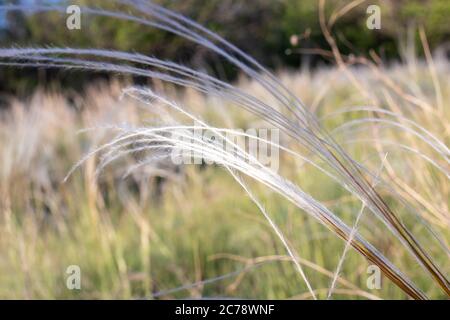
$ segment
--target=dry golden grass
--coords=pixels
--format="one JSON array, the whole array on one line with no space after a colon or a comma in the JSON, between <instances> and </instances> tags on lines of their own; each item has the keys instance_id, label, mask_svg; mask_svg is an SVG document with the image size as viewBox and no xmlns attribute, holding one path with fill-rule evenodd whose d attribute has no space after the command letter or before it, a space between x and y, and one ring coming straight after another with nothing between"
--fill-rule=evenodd
<instances>
[{"instance_id":1,"label":"dry golden grass","mask_svg":"<svg viewBox=\"0 0 450 320\"><path fill-rule=\"evenodd\" d=\"M154 115L130 98L119 99L123 83L93 86L86 95L78 96L71 102L58 92L38 92L28 101L12 100L10 108L1 113L0 134L0 252L0 298L50 298L209 297L228 296L246 298L308 298L312 297L273 231L249 199L223 169L214 166L204 169L186 165L179 173L161 166L144 167L123 180L127 167L136 162L136 155L128 156L108 166L95 182L95 174L98 158L92 157L63 184L63 179L70 169L87 151L111 138L110 131L101 129L76 134L79 129L114 124L143 125L157 121ZM447 147L450 139L450 90L448 61L427 61L387 67L370 65L356 70L346 67L318 70L313 74L280 72L279 77L321 120L324 126L352 157L379 175L385 181L375 187L444 272L448 274L449 208L449 172L448 157L436 141ZM253 189L290 244L299 253L299 260L318 298L326 298L345 244L313 219L262 186L249 182ZM354 222L362 203L311 166L283 153L280 162L280 174L294 182L328 207L351 227ZM409 254L403 245L371 213L364 213L357 230L401 270L430 298L445 298L445 294ZM187 90L181 91L155 83L168 96L175 96L213 126L235 128L268 127L264 121L225 102ZM405 294L384 276L381 290L369 290L366 285L368 261L350 249L337 279L333 298L406 298ZM80 265L82 272L82 291L72 291L65 287L66 267L73 264ZM252 81L241 79L238 87L275 106L276 102ZM416 218L397 201L394 190L415 207ZM288 137L282 136L283 145L296 151L305 152ZM424 227L428 224L442 241L441 246ZM379 165L386 158L381 171Z\"/></svg>"}]
</instances>

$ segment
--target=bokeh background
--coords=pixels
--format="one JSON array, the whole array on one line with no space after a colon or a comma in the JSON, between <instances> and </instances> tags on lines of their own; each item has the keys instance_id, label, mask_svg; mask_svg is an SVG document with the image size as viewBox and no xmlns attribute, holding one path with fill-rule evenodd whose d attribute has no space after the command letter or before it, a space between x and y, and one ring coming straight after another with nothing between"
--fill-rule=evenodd
<instances>
[{"instance_id":1,"label":"bokeh background","mask_svg":"<svg viewBox=\"0 0 450 320\"><path fill-rule=\"evenodd\" d=\"M149 79L101 72L88 72L0 65L0 298L52 299L153 298L236 298L309 299L313 298L276 235L257 207L227 172L218 166L175 166L165 163L143 167L127 176L127 169L144 159L141 153L127 155L97 173L101 157L91 157L64 183L68 171L89 151L114 137L116 133L101 129L107 126L149 126L161 124L161 114L129 97L122 97L122 88L135 84L146 85L178 102L213 126L229 128L271 128L267 122L226 100ZM279 80L298 97L349 155L385 180L375 188L444 272L449 275L448 251L450 218L450 196L448 146L450 142L450 83L449 78L450 0L325 1L325 18L336 18L331 33L344 62L339 66L319 23L319 0L154 0L210 28L270 68ZM162 31L115 19L83 15L81 31L65 29L66 14L51 12L35 14L0 10L0 48L49 46L124 50L173 61L210 73L282 111L280 104L251 77L245 77L226 61L199 46ZM248 179L248 184L297 253L318 298L325 299L346 244L309 215L264 186ZM351 227L361 208L361 201L309 164L281 152L279 173L322 203ZM364 212L357 230L431 298L444 299L449 297L418 264L401 243L372 213ZM407 295L384 276L380 290L367 287L369 261L353 250L348 251L338 275L332 299L408 299ZM128 8L110 0L0 0L1 4L48 4L65 6L73 3L127 12ZM369 30L366 26L368 4L378 4L381 9L381 30ZM322 166L323 161L284 134L280 143ZM81 290L68 290L66 268L71 265L81 266ZM398 194L414 208L414 215L399 199Z\"/></svg>"},{"instance_id":2,"label":"bokeh background","mask_svg":"<svg viewBox=\"0 0 450 320\"><path fill-rule=\"evenodd\" d=\"M316 49L323 49L327 46L318 21L318 0L260 0L256 1L222 0L205 1L201 0L158 0L154 2L181 13L206 26L239 47L265 65L274 69L306 67L329 63L329 59L317 53ZM82 20L82 31L69 31L63 26L66 17L58 13L48 13L28 15L18 11L0 14L0 46L51 45L55 46L90 47L138 52L208 69L223 78L234 79L237 73L223 61L199 46L168 33L149 28L142 28L138 24L101 17L86 16ZM430 46L433 51L437 49L448 52L450 3L445 0L384 0L367 2L363 1L336 21L335 27L338 45L343 54L367 54L373 49L384 60L400 60L407 50L407 42L420 48L420 40L415 30L419 25L425 28ZM38 84L47 85L54 79L64 87L81 88L92 75L66 73L62 76L60 71L42 71L9 69L1 68L0 77L9 79L0 83L0 91L26 93ZM116 3L99 0L66 1L62 0L0 0L5 4L48 4L67 5L73 3L121 9ZM370 31L366 26L366 9L369 4L379 5L382 11L382 29ZM326 14L329 15L338 8L344 7L350 1L340 0L326 1ZM417 50L418 56L423 56L422 50ZM107 77L97 73L97 77Z\"/></svg>"}]
</instances>

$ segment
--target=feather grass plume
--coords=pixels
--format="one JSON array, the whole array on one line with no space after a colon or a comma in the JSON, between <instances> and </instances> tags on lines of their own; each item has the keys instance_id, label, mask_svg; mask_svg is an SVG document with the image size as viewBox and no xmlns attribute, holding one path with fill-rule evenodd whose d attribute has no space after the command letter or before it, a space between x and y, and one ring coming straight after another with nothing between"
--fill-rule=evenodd
<instances>
[{"instance_id":1,"label":"feather grass plume","mask_svg":"<svg viewBox=\"0 0 450 320\"><path fill-rule=\"evenodd\" d=\"M443 271L434 261L429 253L369 181L376 176L361 164L355 161L333 137L336 132L327 132L316 117L304 105L300 99L291 92L272 74L251 57L219 36L188 18L147 1L135 0L115 0L119 4L126 5L129 9L126 13L98 8L82 7L83 14L96 15L125 20L170 32L205 47L228 61L242 72L256 81L274 100L281 109L210 75L179 64L136 53L97 49L57 48L0 48L0 64L5 65L73 69L92 71L96 70L154 78L180 86L192 88L204 94L218 97L240 106L253 113L275 126L321 160L322 165L316 161L315 165L359 199L402 243L409 252L442 290L450 297L450 284ZM152 151L158 159L168 157L172 150L178 149L199 152L229 170L239 183L238 173L256 180L279 194L315 218L335 234L347 242L359 253L378 266L387 277L413 299L427 299L425 295L413 282L355 230L348 226L324 205L293 183L267 168L243 150L234 155L214 145L192 137L193 127L179 124L170 126L135 128L117 128L120 132L115 139L88 154L76 167L94 154L101 154L100 169L121 156L140 151ZM349 122L335 131L343 130L369 122L377 122L417 136L431 147L447 165L443 166L429 159L449 178L448 166L450 153L448 147L425 129L407 120L400 122L375 118L366 118ZM151 105L153 101L158 101L192 119L193 115L177 104L148 89L130 88L124 92L147 105ZM0 10L21 10L29 12L65 11L64 7L52 5L11 5L0 6ZM203 127L222 135L226 129L214 128L202 123ZM408 213L416 217L421 215L411 206ZM395 194L397 201L408 203L400 195ZM309 161L308 155L293 154ZM379 110L370 110L377 112L387 112ZM387 114L395 118L396 114Z\"/></svg>"}]
</instances>

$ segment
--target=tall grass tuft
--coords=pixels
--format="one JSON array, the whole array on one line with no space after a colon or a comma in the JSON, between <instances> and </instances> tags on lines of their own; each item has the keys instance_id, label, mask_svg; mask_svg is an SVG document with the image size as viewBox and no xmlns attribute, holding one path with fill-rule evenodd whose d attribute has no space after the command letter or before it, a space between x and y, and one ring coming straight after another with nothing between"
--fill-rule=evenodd
<instances>
[{"instance_id":1,"label":"tall grass tuft","mask_svg":"<svg viewBox=\"0 0 450 320\"><path fill-rule=\"evenodd\" d=\"M86 49L49 47L43 48L1 48L0 53L1 65L73 69L92 71L97 70L148 77L195 90L206 96L216 97L247 110L279 129L297 144L296 151L291 148L279 146L287 155L312 164L362 203L361 213L365 208L385 225L385 232L390 233L399 240L407 251L445 294L450 296L450 285L445 273L432 256L431 249L423 245L414 232L393 209L392 202L401 203L405 208L405 214L424 226L433 245L444 255L449 256L448 246L434 229L433 221L437 220L448 227L449 216L431 208L428 212L434 219L427 219L417 202L426 203L405 186L391 179L386 181L370 170L362 163L355 160L337 140L338 134L373 123L414 136L431 149L435 157L430 157L413 147L377 139L373 144L392 143L397 147L418 154L434 166L448 181L449 177L450 149L428 130L403 115L372 106L352 108L326 116L336 117L346 113L367 112L375 116L349 121L330 132L322 124L325 120L320 119L274 75L252 58L216 34L187 18L153 3L137 0L116 0L118 4L126 5L129 10L121 12L96 8L82 7L82 13L88 15L96 15L125 20L170 32L198 44L222 57L259 85L271 99L263 99L232 84L220 80L209 74L175 63L136 53L90 48ZM238 153L230 153L213 144L195 138L193 131L197 128L188 124L178 123L159 114L163 122L161 126L137 127L113 127L118 133L114 139L87 154L74 168L78 167L96 154L100 156L99 171L120 157L139 152L147 152L145 160L129 170L130 172L153 161L169 158L173 150L181 150L199 152L226 169L246 191L267 219L269 216L240 176L251 178L277 193L314 218L372 263L378 266L387 277L409 296L415 299L427 299L426 293L401 270L397 267L373 244L364 238L357 230L357 221L352 228L323 203L305 191L298 185L263 165L241 148ZM215 127L203 121L189 108L167 98L162 94L148 88L131 87L124 90L124 94L138 101L149 109L158 104L181 114L188 121L197 120L203 129L210 130L226 139L225 133L233 129ZM383 70L378 66L361 59L360 63L366 63L397 96L421 108L434 108L405 93L383 75ZM357 80L347 65L356 61L345 61L336 48L322 12L321 20L323 29L340 68L358 85ZM0 6L0 10L21 10L30 12L65 11L63 7L51 5ZM274 228L314 298L314 291L298 262L298 256L274 224ZM391 191L391 196L388 201L374 186L378 183ZM363 91L372 100L374 93Z\"/></svg>"}]
</instances>

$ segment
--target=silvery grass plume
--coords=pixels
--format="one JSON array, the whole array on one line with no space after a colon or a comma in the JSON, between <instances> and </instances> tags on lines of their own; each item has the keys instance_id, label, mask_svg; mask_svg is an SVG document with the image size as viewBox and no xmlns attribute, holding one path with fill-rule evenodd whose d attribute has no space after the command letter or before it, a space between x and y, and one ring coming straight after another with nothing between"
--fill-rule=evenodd
<instances>
[{"instance_id":1,"label":"silvery grass plume","mask_svg":"<svg viewBox=\"0 0 450 320\"><path fill-rule=\"evenodd\" d=\"M187 18L148 1L134 0L116 0L116 4L127 5L127 13L96 8L82 7L82 14L96 15L125 20L166 31L194 42L218 54L254 80L271 95L276 103L262 101L256 97L212 76L175 63L135 53L95 49L57 48L16 48L0 49L1 64L6 65L105 71L115 73L137 75L156 79L197 90L205 94L219 97L252 112L281 130L323 162L319 167L361 201L402 243L409 252L446 294L450 296L450 285L448 279L426 250L370 183L376 175L350 157L298 98L292 93L271 73L252 58L216 34ZM170 139L166 135L183 128L166 127L162 128L142 128L136 131L127 132L99 150L109 149L100 167L104 166L113 158L130 151L137 140L143 139L141 148L160 150L178 148L196 150L205 148L213 159L232 171L248 175L279 193L302 209L314 216L341 238L348 241L352 230L323 205L289 181L255 162L246 162L249 156L244 152L237 158L213 149L210 144L204 145L199 141L191 144L180 144L178 140ZM426 299L425 295L405 276L360 235L356 234L350 241L353 248L373 263L379 266L385 275L410 296L417 299ZM449 163L450 151L446 146L422 128L386 120L384 124L414 133L429 143L445 162ZM65 12L65 7L50 5L12 5L0 6L0 10L22 10L30 13L53 11ZM152 92L136 88L126 91L144 101L162 98ZM420 214L399 195L393 192L397 200L409 208L408 213L420 220ZM449 251L444 242L437 238L438 243L448 256ZM425 221L418 220L429 228L431 237L437 237ZM355 125L374 120L366 119ZM303 159L309 159L309 155L302 155ZM444 171L448 177L448 170L443 166Z\"/></svg>"},{"instance_id":2,"label":"silvery grass plume","mask_svg":"<svg viewBox=\"0 0 450 320\"><path fill-rule=\"evenodd\" d=\"M433 150L436 157L440 158L448 164L450 164L450 151L448 147L427 129L404 116L391 111L369 106L347 108L334 112L328 114L320 120L331 118L344 114L363 111L364 112L370 112L377 115L384 115L390 118L386 119L379 117L362 117L354 120L350 120L335 128L329 133L333 135L343 132L349 132L351 129L355 134L357 130L364 130L364 125L371 123L378 123L385 127L393 128L398 131L410 134L416 137L427 145ZM418 155L437 169L450 180L450 168L440 164L430 156L424 153L416 148L393 141L377 140L384 144L389 144L403 149L407 151ZM347 143L364 142L360 140L348 140Z\"/></svg>"},{"instance_id":3,"label":"silvery grass plume","mask_svg":"<svg viewBox=\"0 0 450 320\"><path fill-rule=\"evenodd\" d=\"M182 106L155 93L149 89L135 88L127 88L124 93L138 100L145 105L150 106L157 102L184 114L201 126L189 126L173 123L169 126L135 128L127 127L115 127L119 133L113 140L91 151L73 167L68 176L88 159L94 155L98 154L100 158L97 174L106 166L119 158L128 154L145 151L149 152L142 161L128 170L127 174L140 167L165 158L182 157L185 152L191 153L203 160L225 167L250 196L281 240L301 276L306 283L311 294L315 299L315 294L298 261L298 254L288 244L281 232L240 176L244 175L251 178L273 190L301 209L315 218L327 228L342 235L354 248L363 252L381 267L392 272L392 276L409 288L413 291L418 290L410 280L374 247L361 236L355 228L351 229L331 211L297 186L261 163L232 140L228 139L226 133L231 133L235 135L247 135L243 133L228 129L211 127L185 110ZM211 142L195 135L195 130L200 129L213 132L219 138ZM295 152L282 146L276 146L293 156L309 162L310 161ZM232 151L224 147L220 140L232 145ZM319 168L323 172L332 178L336 179L331 173ZM261 139L264 143L271 144L268 140Z\"/></svg>"}]
</instances>

